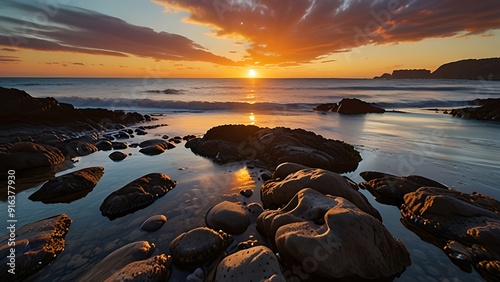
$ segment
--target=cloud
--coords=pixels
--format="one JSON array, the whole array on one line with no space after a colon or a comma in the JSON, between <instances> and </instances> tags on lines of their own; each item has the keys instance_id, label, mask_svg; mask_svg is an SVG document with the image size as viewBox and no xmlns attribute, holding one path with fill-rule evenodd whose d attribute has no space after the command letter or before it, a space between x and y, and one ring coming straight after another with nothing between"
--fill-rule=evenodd
<instances>
[{"instance_id":1,"label":"cloud","mask_svg":"<svg viewBox=\"0 0 500 282\"><path fill-rule=\"evenodd\" d=\"M126 57L131 55L159 60L188 61L202 61L225 65L235 65L233 61L227 58L213 54L200 45L183 36L165 32L157 32L150 28L130 24L120 19L89 10L64 5L60 5L58 10L52 15L46 15L49 20L41 21L28 21L28 17L19 17L7 15L0 16L0 44L9 48L13 47L45 51L57 51ZM43 10L31 3L19 2L12 0L5 0L4 4L24 15L43 13Z\"/></svg>"},{"instance_id":2,"label":"cloud","mask_svg":"<svg viewBox=\"0 0 500 282\"><path fill-rule=\"evenodd\" d=\"M0 48L0 51L15 52L17 51L17 49L9 48Z\"/></svg>"},{"instance_id":3,"label":"cloud","mask_svg":"<svg viewBox=\"0 0 500 282\"><path fill-rule=\"evenodd\" d=\"M347 51L356 47L372 44L391 44L401 42L419 41L428 38L437 38L467 35L483 34L488 31L500 28L500 6L497 0L488 0L478 1L473 4L468 0L375 0L371 1L353 0L301 0L287 1L250 0L153 0L170 10L175 9L189 12L190 16L187 22L193 22L214 27L216 36L229 37L240 36L250 42L246 58L247 62L258 61L264 64L305 63L343 50Z\"/></svg>"},{"instance_id":4,"label":"cloud","mask_svg":"<svg viewBox=\"0 0 500 282\"><path fill-rule=\"evenodd\" d=\"M322 63L326 63L335 62L338 60L332 60L334 59L330 60L326 60L320 62Z\"/></svg>"},{"instance_id":5,"label":"cloud","mask_svg":"<svg viewBox=\"0 0 500 282\"><path fill-rule=\"evenodd\" d=\"M0 56L0 63L14 63L22 61L17 57L13 56L12 56Z\"/></svg>"}]
</instances>

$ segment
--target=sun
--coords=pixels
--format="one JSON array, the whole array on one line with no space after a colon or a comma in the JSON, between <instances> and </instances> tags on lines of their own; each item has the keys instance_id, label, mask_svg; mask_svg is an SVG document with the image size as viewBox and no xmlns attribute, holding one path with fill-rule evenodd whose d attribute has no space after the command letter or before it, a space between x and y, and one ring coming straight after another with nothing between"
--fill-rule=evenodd
<instances>
[{"instance_id":1,"label":"sun","mask_svg":"<svg viewBox=\"0 0 500 282\"><path fill-rule=\"evenodd\" d=\"M256 77L257 75L256 71L253 69L249 69L248 72L248 77Z\"/></svg>"}]
</instances>

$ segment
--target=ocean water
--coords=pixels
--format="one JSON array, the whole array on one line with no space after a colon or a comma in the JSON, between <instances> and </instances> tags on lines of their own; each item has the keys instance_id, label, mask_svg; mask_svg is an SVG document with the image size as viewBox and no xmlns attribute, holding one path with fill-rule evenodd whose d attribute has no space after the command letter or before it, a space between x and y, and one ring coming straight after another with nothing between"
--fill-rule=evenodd
<instances>
[{"instance_id":1,"label":"ocean water","mask_svg":"<svg viewBox=\"0 0 500 282\"><path fill-rule=\"evenodd\" d=\"M345 174L357 182L362 181L359 172L373 170L399 175L416 174L431 178L466 193L478 192L500 199L500 123L461 119L427 109L463 106L472 99L500 97L500 82L449 80L403 80L399 81L327 79L75 79L1 78L0 86L20 88L37 97L51 96L79 107L106 107L158 114L156 123L169 125L148 131L148 135L135 137L130 143L159 137L165 134L171 136L192 134L201 135L213 126L232 123L253 124L265 127L284 126L309 130L328 138L343 140L355 146L363 158L356 171ZM27 198L44 183L38 183L17 194L17 217L20 225L65 212L74 220L66 239L67 247L54 262L27 281L73 281L114 250L128 243L140 240L147 240L156 244L158 253L168 252L168 245L175 236L194 227L203 226L205 213L211 206L225 199L233 201L259 202L260 171L246 166L244 161L220 166L193 154L180 143L176 148L154 157L145 156L132 147L123 151L131 155L121 162L113 162L108 158L109 152L99 152L77 159L73 168L55 174L60 175L86 167L99 165L105 167L105 174L96 187L84 198L68 204L46 204L31 201ZM423 240L400 224L400 214L396 207L379 204L367 191L361 191L380 212L386 226L393 236L404 243L411 255L412 264L396 281L483 281L474 270L470 273L464 272L454 265L440 249ZM177 187L147 208L111 221L100 214L99 207L105 197L129 182L150 172L164 172L179 183ZM337 102L345 97L354 97L398 111L356 116L347 116L334 113L321 114L311 110L320 103ZM169 220L159 231L151 233L143 232L138 228L144 220L154 214L165 214ZM184 281L187 273L174 269L171 281ZM248 200L237 193L243 188L254 188L254 195ZM235 241L246 239L250 234L257 234L253 227L237 237ZM6 201L0 201L0 210L6 210Z\"/></svg>"}]
</instances>

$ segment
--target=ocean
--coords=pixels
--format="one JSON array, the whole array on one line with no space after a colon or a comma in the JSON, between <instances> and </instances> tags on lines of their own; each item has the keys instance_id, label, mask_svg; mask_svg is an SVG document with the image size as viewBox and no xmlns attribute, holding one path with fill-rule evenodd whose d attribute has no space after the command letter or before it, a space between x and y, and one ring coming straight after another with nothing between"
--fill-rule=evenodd
<instances>
[{"instance_id":1,"label":"ocean","mask_svg":"<svg viewBox=\"0 0 500 282\"><path fill-rule=\"evenodd\" d=\"M161 79L157 78L127 79L83 78L0 78L0 86L21 89L36 97L54 97L61 102L71 103L77 107L100 107L154 114L157 119L153 124L169 124L149 131L148 136L136 136L133 142L162 137L165 133L170 136L201 135L213 126L224 124L253 124L264 127L282 126L309 130L328 138L342 140L355 146L363 158L356 171L344 174L357 182L362 182L359 172L373 170L399 175L417 174L433 179L460 191L469 193L476 192L500 199L500 122L461 119L433 110L467 106L471 100L479 98L500 98L500 82L459 80L380 80L358 79ZM194 227L204 225L204 217L208 208L223 200L259 202L258 190L263 181L258 180L259 171L248 167L244 162L220 165L193 154L181 144L159 156L145 156L132 147L123 151L131 155L121 162L113 162L108 158L109 152L100 152L76 159L73 167L57 175L96 165L105 166L105 174L94 190L84 198L68 204L46 204L31 201L27 198L43 184L38 182L31 188L17 194L17 214L20 225L65 212L73 219L67 238L66 250L53 262L27 281L72 281L85 272L112 251L130 242L145 240L155 243L159 252L166 252L170 241L177 235ZM450 261L440 249L420 238L401 224L399 211L396 207L380 204L366 191L361 191L380 212L386 226L393 236L404 243L411 255L412 264L396 281L483 281L477 272L465 273ZM111 221L100 214L99 207L105 196L131 181L150 172L164 172L179 183L177 187L147 208ZM322 103L338 102L343 98L357 98L377 104L390 111L383 114L371 114L354 116L314 112L313 108ZM167 216L168 222L157 232L147 233L138 229L142 222L150 216L160 213ZM238 191L247 187L255 189L254 195L249 199L240 198ZM187 273L175 269L171 281L184 281ZM235 239L243 239L256 231L251 228ZM0 210L6 210L7 202L0 201Z\"/></svg>"}]
</instances>

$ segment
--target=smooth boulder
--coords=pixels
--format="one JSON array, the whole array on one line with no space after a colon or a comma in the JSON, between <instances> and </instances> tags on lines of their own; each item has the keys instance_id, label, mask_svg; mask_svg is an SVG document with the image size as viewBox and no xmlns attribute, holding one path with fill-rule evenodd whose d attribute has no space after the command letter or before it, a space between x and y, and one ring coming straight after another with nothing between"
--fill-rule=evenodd
<instances>
[{"instance_id":1,"label":"smooth boulder","mask_svg":"<svg viewBox=\"0 0 500 282\"><path fill-rule=\"evenodd\" d=\"M0 168L5 171L10 170L22 170L43 167L48 167L60 164L66 159L59 149L48 145L42 145L30 142L19 142L12 145L7 152L0 152Z\"/></svg>"},{"instance_id":2,"label":"smooth boulder","mask_svg":"<svg viewBox=\"0 0 500 282\"><path fill-rule=\"evenodd\" d=\"M334 103L322 104L313 109L317 111L328 112L337 112L341 114L355 114L378 113L384 113L385 111L384 109L380 108L356 98L343 98L338 104Z\"/></svg>"},{"instance_id":3,"label":"smooth boulder","mask_svg":"<svg viewBox=\"0 0 500 282\"><path fill-rule=\"evenodd\" d=\"M148 206L164 195L176 186L176 181L170 179L167 175L160 173L151 173L133 181L106 197L100 207L101 214L112 219L123 216L127 214Z\"/></svg>"},{"instance_id":4,"label":"smooth boulder","mask_svg":"<svg viewBox=\"0 0 500 282\"><path fill-rule=\"evenodd\" d=\"M115 161L119 161L123 160L128 156L124 153L119 151L116 151L112 153L108 156L111 160Z\"/></svg>"},{"instance_id":5,"label":"smooth boulder","mask_svg":"<svg viewBox=\"0 0 500 282\"><path fill-rule=\"evenodd\" d=\"M165 224L167 220L166 216L162 215L155 215L150 217L141 225L140 229L144 231L151 232L157 231L159 229Z\"/></svg>"},{"instance_id":6,"label":"smooth boulder","mask_svg":"<svg viewBox=\"0 0 500 282\"><path fill-rule=\"evenodd\" d=\"M222 230L225 232L232 234L240 234L244 232L250 224L250 219L246 211L241 204L233 203L228 201L224 201L212 207L207 213L205 219L207 226L215 230Z\"/></svg>"},{"instance_id":7,"label":"smooth boulder","mask_svg":"<svg viewBox=\"0 0 500 282\"><path fill-rule=\"evenodd\" d=\"M65 247L65 237L68 231L72 221L68 216L64 214L59 215L24 225L15 231L15 274L8 273L10 260L8 257L11 253L12 246L8 244L11 237L11 232L0 237L0 281L22 281L31 275L37 272L55 260Z\"/></svg>"},{"instance_id":8,"label":"smooth boulder","mask_svg":"<svg viewBox=\"0 0 500 282\"><path fill-rule=\"evenodd\" d=\"M272 250L264 246L257 246L251 248L239 251L224 258L218 265L216 270L215 281L221 282L246 281L264 281L273 277L273 281L285 281L284 275L282 274L279 262Z\"/></svg>"},{"instance_id":9,"label":"smooth boulder","mask_svg":"<svg viewBox=\"0 0 500 282\"><path fill-rule=\"evenodd\" d=\"M268 167L272 169L284 162L293 162L312 167L327 169L341 173L355 170L361 160L359 153L350 145L341 141L328 139L314 133L300 129L291 129L282 127L272 128L262 128L251 125L223 125L212 128L201 138L195 138L188 141L184 146L191 149L193 153L206 157L217 163L221 164L244 160L259 160Z\"/></svg>"},{"instance_id":10,"label":"smooth boulder","mask_svg":"<svg viewBox=\"0 0 500 282\"><path fill-rule=\"evenodd\" d=\"M170 269L172 262L171 257L164 254L162 254L150 258L145 260L137 261L131 263L116 272L104 281L106 282L125 281L148 282L161 282L165 281L169 278L170 274Z\"/></svg>"},{"instance_id":11,"label":"smooth boulder","mask_svg":"<svg viewBox=\"0 0 500 282\"><path fill-rule=\"evenodd\" d=\"M333 172L321 169L315 169L310 168L300 170L290 174L285 179L274 179L265 182L261 188L261 197L264 209L275 208L283 206L289 202L294 197L296 193L305 188L311 188L323 194L328 194L334 196L342 197L348 200L365 212L381 220L380 214L368 201L364 195L352 188L345 178L338 174Z\"/></svg>"},{"instance_id":12,"label":"smooth boulder","mask_svg":"<svg viewBox=\"0 0 500 282\"><path fill-rule=\"evenodd\" d=\"M64 203L73 201L81 198L87 195L97 184L105 172L103 167L89 167L51 179L29 197L30 200L35 201L41 201L45 203Z\"/></svg>"},{"instance_id":13,"label":"smooth boulder","mask_svg":"<svg viewBox=\"0 0 500 282\"><path fill-rule=\"evenodd\" d=\"M146 155L152 156L161 154L167 150L175 148L175 145L172 144L168 142L164 142L163 140L163 142L145 147L144 147L138 151Z\"/></svg>"}]
</instances>

